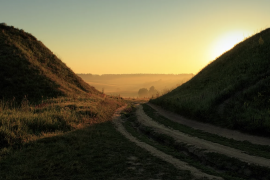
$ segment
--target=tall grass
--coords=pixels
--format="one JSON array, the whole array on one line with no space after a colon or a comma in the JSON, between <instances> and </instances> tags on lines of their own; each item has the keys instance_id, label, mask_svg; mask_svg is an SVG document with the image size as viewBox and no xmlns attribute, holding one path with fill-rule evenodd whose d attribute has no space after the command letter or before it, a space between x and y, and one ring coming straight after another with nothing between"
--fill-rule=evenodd
<instances>
[{"instance_id":1,"label":"tall grass","mask_svg":"<svg viewBox=\"0 0 270 180\"><path fill-rule=\"evenodd\" d=\"M43 103L37 105L31 104L27 99L23 99L20 105L15 105L15 103L11 101L6 102L4 101L0 101L0 148L17 147L25 143L51 133L57 133L69 131L73 129L79 128L87 124L99 123L111 116L116 108L124 104L123 100L115 97L109 97L105 99L101 97L95 97L93 98L57 98L45 100Z\"/></svg>"}]
</instances>

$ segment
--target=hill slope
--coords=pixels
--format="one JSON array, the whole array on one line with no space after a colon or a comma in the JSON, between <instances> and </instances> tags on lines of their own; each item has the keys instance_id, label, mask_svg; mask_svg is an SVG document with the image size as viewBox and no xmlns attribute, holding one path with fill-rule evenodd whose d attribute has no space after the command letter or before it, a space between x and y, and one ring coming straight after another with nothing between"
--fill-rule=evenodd
<instances>
[{"instance_id":1,"label":"hill slope","mask_svg":"<svg viewBox=\"0 0 270 180\"><path fill-rule=\"evenodd\" d=\"M150 102L160 105L165 108L178 113L201 121L215 124L255 134L265 135L270 137L270 113L269 109L270 105L270 71L269 67L270 63L270 29L268 28L238 44L232 49L222 55L202 70L189 81L175 89L171 92Z\"/></svg>"},{"instance_id":2,"label":"hill slope","mask_svg":"<svg viewBox=\"0 0 270 180\"><path fill-rule=\"evenodd\" d=\"M71 96L76 95L74 94L80 95L88 93L95 94L100 94L97 90L86 83L79 77L59 59L41 42L37 40L34 36L21 30L2 24L0 26L0 98L11 99L14 97L18 100L21 100L25 95L30 100L38 100L42 97Z\"/></svg>"}]
</instances>

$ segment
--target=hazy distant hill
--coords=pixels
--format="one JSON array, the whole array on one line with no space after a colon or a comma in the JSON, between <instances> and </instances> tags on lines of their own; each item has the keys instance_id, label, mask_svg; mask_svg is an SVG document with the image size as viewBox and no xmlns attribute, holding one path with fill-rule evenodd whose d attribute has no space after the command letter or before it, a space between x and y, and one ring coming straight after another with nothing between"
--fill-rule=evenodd
<instances>
[{"instance_id":1,"label":"hazy distant hill","mask_svg":"<svg viewBox=\"0 0 270 180\"><path fill-rule=\"evenodd\" d=\"M138 97L138 93L139 89L144 88L149 89L153 85L161 94L164 91L174 88L182 84L192 78L194 74L106 74L102 75L84 74L76 74L79 76L85 81L96 88L101 91L103 90L107 94L119 94L123 97Z\"/></svg>"},{"instance_id":2,"label":"hazy distant hill","mask_svg":"<svg viewBox=\"0 0 270 180\"><path fill-rule=\"evenodd\" d=\"M213 123L253 133L270 136L270 49L270 29L266 29L238 44L232 49L222 55L206 67L189 81L167 94L152 101L152 102L162 106L167 109L192 118L206 122Z\"/></svg>"},{"instance_id":3,"label":"hazy distant hill","mask_svg":"<svg viewBox=\"0 0 270 180\"><path fill-rule=\"evenodd\" d=\"M99 92L94 88L90 86L79 77L59 59L41 42L39 41L32 35L23 31L22 29L18 29L11 26L7 26L4 24L0 24L0 99L11 99L14 97L18 100L22 99L25 95L31 100L37 100L42 98L40 97L48 97L65 96L80 95L88 93L93 93L98 94Z\"/></svg>"}]
</instances>

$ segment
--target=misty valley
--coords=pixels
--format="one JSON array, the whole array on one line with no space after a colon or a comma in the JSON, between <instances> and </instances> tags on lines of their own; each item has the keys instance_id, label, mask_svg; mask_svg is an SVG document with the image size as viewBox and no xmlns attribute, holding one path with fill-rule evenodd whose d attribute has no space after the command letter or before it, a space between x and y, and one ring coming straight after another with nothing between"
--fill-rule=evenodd
<instances>
[{"instance_id":1,"label":"misty valley","mask_svg":"<svg viewBox=\"0 0 270 180\"><path fill-rule=\"evenodd\" d=\"M163 95L181 85L192 78L194 74L106 74L102 75L84 74L76 74L81 78L90 85L94 87L98 90L108 95L119 95L124 98L151 97L158 95ZM139 89L146 89L149 91L151 87L154 87L155 91L146 92L139 94Z\"/></svg>"}]
</instances>

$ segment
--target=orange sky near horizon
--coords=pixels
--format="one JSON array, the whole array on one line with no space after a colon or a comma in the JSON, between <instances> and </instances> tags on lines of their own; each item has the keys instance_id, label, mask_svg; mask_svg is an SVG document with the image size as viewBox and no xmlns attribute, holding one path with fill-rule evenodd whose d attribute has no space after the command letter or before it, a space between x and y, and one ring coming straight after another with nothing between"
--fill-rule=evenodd
<instances>
[{"instance_id":1,"label":"orange sky near horizon","mask_svg":"<svg viewBox=\"0 0 270 180\"><path fill-rule=\"evenodd\" d=\"M111 1L107 0L91 1L82 0L78 1L67 0L47 1L23 0L25 1L7 1L1 2L0 13L3 22L31 33L39 39L54 53L76 73L111 74L155 73L162 74L196 73L213 60L242 40L270 26L270 1L266 0L236 0L221 1L209 0L193 0L189 1L179 0L141 0L133 1L119 0Z\"/></svg>"}]
</instances>

